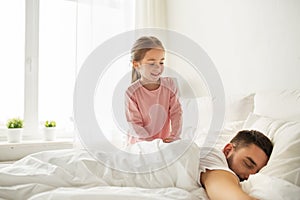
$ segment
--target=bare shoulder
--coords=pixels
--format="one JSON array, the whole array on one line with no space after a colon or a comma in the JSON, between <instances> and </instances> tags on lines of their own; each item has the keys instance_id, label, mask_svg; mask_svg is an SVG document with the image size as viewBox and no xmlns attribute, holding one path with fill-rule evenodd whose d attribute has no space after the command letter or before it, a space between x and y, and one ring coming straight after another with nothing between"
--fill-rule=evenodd
<instances>
[{"instance_id":1,"label":"bare shoulder","mask_svg":"<svg viewBox=\"0 0 300 200\"><path fill-rule=\"evenodd\" d=\"M207 171L201 173L200 178L201 183L205 189L207 193L207 194L211 200L216 200L220 199L225 200L242 200L240 199L247 200L255 200L243 191L239 184L239 182L236 178L236 176L228 171L224 170L205 170Z\"/></svg>"},{"instance_id":2,"label":"bare shoulder","mask_svg":"<svg viewBox=\"0 0 300 200\"><path fill-rule=\"evenodd\" d=\"M230 172L225 170L217 169L219 170L206 170L206 171L201 173L200 177L200 181L203 186L205 187L211 183L209 182L215 182L215 180L222 181L227 181L233 184L235 184L239 186L239 183L235 175Z\"/></svg>"}]
</instances>

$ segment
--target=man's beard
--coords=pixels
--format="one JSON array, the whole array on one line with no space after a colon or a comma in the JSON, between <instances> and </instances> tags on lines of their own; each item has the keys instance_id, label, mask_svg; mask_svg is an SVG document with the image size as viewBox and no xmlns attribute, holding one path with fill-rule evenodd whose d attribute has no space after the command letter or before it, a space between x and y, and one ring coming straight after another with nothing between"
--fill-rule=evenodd
<instances>
[{"instance_id":1,"label":"man's beard","mask_svg":"<svg viewBox=\"0 0 300 200\"><path fill-rule=\"evenodd\" d=\"M227 162L229 167L238 177L240 181L241 182L245 180L246 179L241 178L232 168L233 158L234 154L231 155L227 158Z\"/></svg>"}]
</instances>

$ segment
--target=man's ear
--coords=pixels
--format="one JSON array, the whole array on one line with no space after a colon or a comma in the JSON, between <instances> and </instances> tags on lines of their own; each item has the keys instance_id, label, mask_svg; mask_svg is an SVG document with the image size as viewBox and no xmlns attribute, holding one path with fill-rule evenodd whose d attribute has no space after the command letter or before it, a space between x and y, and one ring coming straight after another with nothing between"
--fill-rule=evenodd
<instances>
[{"instance_id":1,"label":"man's ear","mask_svg":"<svg viewBox=\"0 0 300 200\"><path fill-rule=\"evenodd\" d=\"M234 150L234 148L232 143L227 143L229 144L226 144L223 150L223 154L224 153L226 157Z\"/></svg>"}]
</instances>

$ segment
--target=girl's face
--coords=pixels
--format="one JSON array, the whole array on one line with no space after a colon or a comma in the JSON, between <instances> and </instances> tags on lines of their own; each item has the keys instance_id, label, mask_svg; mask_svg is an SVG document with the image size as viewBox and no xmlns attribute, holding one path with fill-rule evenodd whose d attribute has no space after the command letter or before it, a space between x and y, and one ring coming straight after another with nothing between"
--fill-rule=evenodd
<instances>
[{"instance_id":1,"label":"girl's face","mask_svg":"<svg viewBox=\"0 0 300 200\"><path fill-rule=\"evenodd\" d=\"M158 82L160 77L163 72L164 68L164 59L165 53L163 49L152 49L148 51L147 51L144 57L141 61L133 61L133 65L138 72L140 73L141 77L141 81L144 83L156 83Z\"/></svg>"}]
</instances>

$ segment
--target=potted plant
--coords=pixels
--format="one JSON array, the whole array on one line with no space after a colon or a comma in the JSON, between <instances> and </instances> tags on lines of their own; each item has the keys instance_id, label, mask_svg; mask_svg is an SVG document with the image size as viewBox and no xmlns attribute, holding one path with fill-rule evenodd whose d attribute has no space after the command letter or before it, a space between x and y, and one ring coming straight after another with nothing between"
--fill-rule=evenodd
<instances>
[{"instance_id":1,"label":"potted plant","mask_svg":"<svg viewBox=\"0 0 300 200\"><path fill-rule=\"evenodd\" d=\"M22 119L18 118L13 118L8 120L6 125L8 129L7 128L7 132L8 142L15 143L17 143L21 141L21 140L23 129L24 124Z\"/></svg>"},{"instance_id":2,"label":"potted plant","mask_svg":"<svg viewBox=\"0 0 300 200\"><path fill-rule=\"evenodd\" d=\"M45 121L44 126L45 126L44 129L44 139L47 141L52 141L56 139L56 122L52 120L53 121Z\"/></svg>"}]
</instances>

